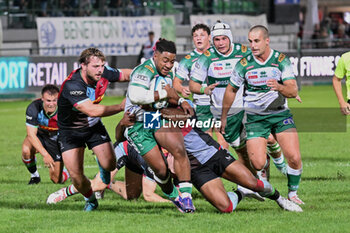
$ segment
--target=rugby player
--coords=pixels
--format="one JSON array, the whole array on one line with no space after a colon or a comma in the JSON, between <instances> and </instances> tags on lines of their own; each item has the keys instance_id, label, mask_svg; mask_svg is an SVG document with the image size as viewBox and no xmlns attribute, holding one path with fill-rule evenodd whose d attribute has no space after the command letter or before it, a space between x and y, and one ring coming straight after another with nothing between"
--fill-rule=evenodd
<instances>
[{"instance_id":1,"label":"rugby player","mask_svg":"<svg viewBox=\"0 0 350 233\"><path fill-rule=\"evenodd\" d=\"M217 208L220 212L229 213L233 211L237 205L248 193L241 189L234 192L226 192L220 177L260 193L263 196L275 201L283 210L301 212L303 211L300 207L280 195L278 191L267 181L255 178L251 172L241 163L236 161L232 155L226 150L221 147L211 136L194 126L184 124L184 126L181 130L184 136L184 142L187 153L191 163L191 177L193 184L213 206ZM185 115L182 109L166 108L161 110L162 116L175 121ZM179 120L186 120L187 115L185 118ZM121 134L124 132L120 132L116 134ZM124 124L121 120L120 124ZM123 128L118 129L123 130Z\"/></svg>"},{"instance_id":2,"label":"rugby player","mask_svg":"<svg viewBox=\"0 0 350 233\"><path fill-rule=\"evenodd\" d=\"M135 148L146 161L155 173L154 178L160 186L163 192L176 206L180 211L191 212L195 211L192 201L192 187L190 173L190 164L184 146L182 132L177 128L166 129L162 127L157 129L150 129L144 128L144 114L151 110L143 109L148 106L160 100L166 100L172 104L178 105L188 113L193 115L193 109L184 99L179 97L175 90L168 85L163 89L156 91L150 88L151 82L159 76L172 80L172 71L176 56L176 48L174 42L163 39L159 39L156 44L153 57L137 67L133 70L128 88L126 105L125 110L136 114L136 123L128 129L129 138ZM168 169L161 155L158 144L174 155L175 172L179 180L179 188L181 195L171 181ZM141 105L145 106L144 108L135 108Z\"/></svg>"},{"instance_id":3,"label":"rugby player","mask_svg":"<svg viewBox=\"0 0 350 233\"><path fill-rule=\"evenodd\" d=\"M208 49L210 48L210 30L208 26L204 24L196 24L192 29L192 38L195 48L191 53L187 55L180 61L178 69L176 71L176 75L174 79L173 84L174 88L186 98L191 94L188 86L184 86L182 82L190 80L190 73L199 57L202 54ZM197 94L193 94L193 98L197 117L197 120L202 122L209 121L213 121L213 116L210 110L210 99L209 95L203 94L199 95ZM221 144L223 148L228 149L228 145L224 138L218 130L214 128L219 144ZM207 127L203 125L202 130L211 135L213 128ZM206 87L206 83L202 83L202 87Z\"/></svg>"},{"instance_id":4,"label":"rugby player","mask_svg":"<svg viewBox=\"0 0 350 233\"><path fill-rule=\"evenodd\" d=\"M82 51L79 60L81 67L73 71L62 84L58 99L58 125L59 129L58 140L64 163L71 176L72 182L78 191L85 197L86 203L84 209L86 211L91 211L97 208L98 203L92 190L89 179L85 177L83 169L84 153L86 145L92 150L97 157L101 168L104 174L104 183L110 184L110 171L114 171L116 164L114 151L108 134L100 119L102 117L113 115L124 110L124 103L109 106L99 105L103 98L109 82L117 82L128 81L131 70L126 69L122 70L114 69L105 65L106 59L103 53L96 48L89 48Z\"/></svg>"},{"instance_id":5,"label":"rugby player","mask_svg":"<svg viewBox=\"0 0 350 233\"><path fill-rule=\"evenodd\" d=\"M35 154L39 152L42 155L45 166L49 168L50 179L51 179L53 183L63 183L68 179L69 175L65 169L63 172L63 163L62 158L57 141L57 134L58 130L57 121L57 101L59 90L56 86L49 84L43 87L41 91L41 98L35 100L27 107L26 114L26 126L27 134L23 142L22 149L22 160L31 175L30 180L28 184L30 185L39 183L41 180L40 176L37 170Z\"/></svg>"},{"instance_id":6,"label":"rugby player","mask_svg":"<svg viewBox=\"0 0 350 233\"><path fill-rule=\"evenodd\" d=\"M156 183L153 178L153 172L144 160L128 142L126 141L120 143L116 143L114 149L117 163L116 168L111 174L111 178L115 176L121 168L125 166L125 181L113 181L108 185L104 183L100 177L100 172L91 181L91 185L94 192L99 192L103 194L105 189L107 188L115 192L126 200L133 200L139 198L142 192L145 201L152 202L169 202L169 200L163 198L155 193ZM49 195L47 200L47 204L55 204L79 192L72 183L72 185L61 189Z\"/></svg>"},{"instance_id":7,"label":"rugby player","mask_svg":"<svg viewBox=\"0 0 350 233\"><path fill-rule=\"evenodd\" d=\"M247 134L247 145L248 155L253 167L257 170L263 169L266 162L266 147L268 138L271 132L279 143L288 162L287 168L288 186L288 199L297 204L304 204L297 194L301 177L302 169L302 164L297 131L291 114L287 104L287 98L297 98L298 90L292 66L288 58L284 54L270 48L269 43L269 36L267 28L258 24L250 29L248 35L249 44L252 51L252 54L242 59L236 64L235 69L226 88L223 103L221 126L222 133L228 132L227 123L228 115L232 104L237 98L241 98L241 94L238 93L242 85L245 85L244 102L244 107L247 114L246 128Z\"/></svg>"}]
</instances>

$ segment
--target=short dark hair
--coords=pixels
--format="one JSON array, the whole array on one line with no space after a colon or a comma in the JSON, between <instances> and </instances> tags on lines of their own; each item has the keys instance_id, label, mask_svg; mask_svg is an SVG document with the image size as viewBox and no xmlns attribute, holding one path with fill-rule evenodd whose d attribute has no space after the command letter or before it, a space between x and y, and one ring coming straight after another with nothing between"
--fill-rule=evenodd
<instances>
[{"instance_id":1,"label":"short dark hair","mask_svg":"<svg viewBox=\"0 0 350 233\"><path fill-rule=\"evenodd\" d=\"M197 25L193 26L191 31L192 33L192 37L193 35L193 33L198 30L201 29L207 32L209 36L210 34L210 29L207 25L203 24L195 24Z\"/></svg>"},{"instance_id":2,"label":"short dark hair","mask_svg":"<svg viewBox=\"0 0 350 233\"><path fill-rule=\"evenodd\" d=\"M252 27L251 27L249 31L249 33L255 30L259 30L263 32L264 38L268 38L269 36L269 32L267 28L265 26L261 25L256 25Z\"/></svg>"},{"instance_id":3,"label":"short dark hair","mask_svg":"<svg viewBox=\"0 0 350 233\"><path fill-rule=\"evenodd\" d=\"M92 47L90 48L88 48L83 51L82 52L79 59L79 63L82 64L84 64L83 63L87 65L90 62L90 58L93 56L95 56L99 58L103 61L107 60L106 59L105 56L99 49Z\"/></svg>"},{"instance_id":4,"label":"short dark hair","mask_svg":"<svg viewBox=\"0 0 350 233\"><path fill-rule=\"evenodd\" d=\"M153 31L149 31L148 33L148 37L149 36L153 35L154 37L154 32Z\"/></svg>"},{"instance_id":5,"label":"short dark hair","mask_svg":"<svg viewBox=\"0 0 350 233\"><path fill-rule=\"evenodd\" d=\"M41 95L45 95L43 94L47 92L50 94L48 95L53 95L57 93L59 93L59 88L57 86L50 84L48 84L44 86L41 91Z\"/></svg>"},{"instance_id":6,"label":"short dark hair","mask_svg":"<svg viewBox=\"0 0 350 233\"><path fill-rule=\"evenodd\" d=\"M157 51L161 53L166 52L167 52L171 53L176 54L176 47L174 42L172 41L167 40L162 38L160 38L156 43L155 47L155 51Z\"/></svg>"}]
</instances>

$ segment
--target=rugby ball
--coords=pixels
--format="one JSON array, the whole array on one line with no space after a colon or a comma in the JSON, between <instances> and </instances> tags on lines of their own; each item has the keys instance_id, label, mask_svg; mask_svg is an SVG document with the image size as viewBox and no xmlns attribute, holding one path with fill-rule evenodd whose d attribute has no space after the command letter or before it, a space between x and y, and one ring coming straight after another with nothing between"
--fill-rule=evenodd
<instances>
[{"instance_id":1,"label":"rugby ball","mask_svg":"<svg viewBox=\"0 0 350 233\"><path fill-rule=\"evenodd\" d=\"M169 84L167 80L163 77L162 76L158 76L152 80L151 86L151 90L158 91L162 89L168 84ZM156 109L160 109L164 108L168 106L168 104L167 100L163 100L165 99L158 101L152 104L152 107Z\"/></svg>"}]
</instances>

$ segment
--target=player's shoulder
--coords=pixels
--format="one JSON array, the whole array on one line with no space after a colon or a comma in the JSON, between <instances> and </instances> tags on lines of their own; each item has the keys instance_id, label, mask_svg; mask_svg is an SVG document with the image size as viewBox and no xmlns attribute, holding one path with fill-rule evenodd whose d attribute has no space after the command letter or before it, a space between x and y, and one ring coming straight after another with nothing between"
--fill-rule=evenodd
<instances>
[{"instance_id":1,"label":"player's shoulder","mask_svg":"<svg viewBox=\"0 0 350 233\"><path fill-rule=\"evenodd\" d=\"M42 98L39 98L34 100L27 106L27 110L31 110L34 111L34 110L39 111L42 106L43 102L41 99Z\"/></svg>"},{"instance_id":2,"label":"player's shoulder","mask_svg":"<svg viewBox=\"0 0 350 233\"><path fill-rule=\"evenodd\" d=\"M350 62L350 51L342 54L340 59L341 59L348 62L349 60Z\"/></svg>"},{"instance_id":3,"label":"player's shoulder","mask_svg":"<svg viewBox=\"0 0 350 233\"><path fill-rule=\"evenodd\" d=\"M134 69L131 74L132 77L136 75L142 75L146 77L150 78L155 75L156 75L156 68L151 59L150 59L148 60L147 60L143 63L136 67Z\"/></svg>"},{"instance_id":4,"label":"player's shoulder","mask_svg":"<svg viewBox=\"0 0 350 233\"><path fill-rule=\"evenodd\" d=\"M215 47L211 47L205 51L201 56L201 58L211 59L212 58L216 56L217 56L217 51L213 48Z\"/></svg>"},{"instance_id":5,"label":"player's shoulder","mask_svg":"<svg viewBox=\"0 0 350 233\"><path fill-rule=\"evenodd\" d=\"M233 48L233 49L235 53L239 53L245 56L246 55L250 53L251 53L250 47L249 49L247 46L246 46L242 44L238 43L234 43Z\"/></svg>"},{"instance_id":6,"label":"player's shoulder","mask_svg":"<svg viewBox=\"0 0 350 233\"><path fill-rule=\"evenodd\" d=\"M288 56L285 54L276 50L273 50L273 52L272 56L274 61L279 64L290 63Z\"/></svg>"}]
</instances>

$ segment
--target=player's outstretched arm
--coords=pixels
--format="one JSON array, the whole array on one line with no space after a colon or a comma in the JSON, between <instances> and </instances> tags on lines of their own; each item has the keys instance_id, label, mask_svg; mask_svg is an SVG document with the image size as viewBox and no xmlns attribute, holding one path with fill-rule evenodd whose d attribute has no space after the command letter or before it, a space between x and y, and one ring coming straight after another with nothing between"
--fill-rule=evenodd
<instances>
[{"instance_id":1,"label":"player's outstretched arm","mask_svg":"<svg viewBox=\"0 0 350 233\"><path fill-rule=\"evenodd\" d=\"M182 96L186 98L190 96L191 92L188 86L184 86L182 85L183 81L180 78L176 77L175 77L173 81L173 86L174 88L177 92L182 94Z\"/></svg>"},{"instance_id":2,"label":"player's outstretched arm","mask_svg":"<svg viewBox=\"0 0 350 233\"><path fill-rule=\"evenodd\" d=\"M227 118L227 114L233 103L235 99L236 93L239 90L229 84L226 88L225 91L222 106L222 110L221 123L221 127L220 132L223 134L225 134L225 130Z\"/></svg>"},{"instance_id":3,"label":"player's outstretched arm","mask_svg":"<svg viewBox=\"0 0 350 233\"><path fill-rule=\"evenodd\" d=\"M200 94L204 94L211 95L212 92L219 83L215 83L210 85L206 87L202 87L202 85L201 84L196 82L192 80L190 80L189 84L189 88L192 93Z\"/></svg>"},{"instance_id":4,"label":"player's outstretched arm","mask_svg":"<svg viewBox=\"0 0 350 233\"><path fill-rule=\"evenodd\" d=\"M120 69L120 70L122 73L122 75L120 79L118 80L121 82L125 82L130 81L130 75L132 71L132 69Z\"/></svg>"},{"instance_id":5,"label":"player's outstretched arm","mask_svg":"<svg viewBox=\"0 0 350 233\"><path fill-rule=\"evenodd\" d=\"M51 166L54 170L54 161L50 155L44 147L41 142L37 136L37 131L39 130L35 127L30 126L26 126L28 138L30 142L33 146L43 157L44 162L45 166L51 168Z\"/></svg>"},{"instance_id":6,"label":"player's outstretched arm","mask_svg":"<svg viewBox=\"0 0 350 233\"><path fill-rule=\"evenodd\" d=\"M337 97L340 107L341 113L345 115L346 115L350 114L350 104L347 103L344 99L344 97L342 93L341 81L338 77L334 75L333 78L332 82L333 84L333 88Z\"/></svg>"},{"instance_id":7,"label":"player's outstretched arm","mask_svg":"<svg viewBox=\"0 0 350 233\"><path fill-rule=\"evenodd\" d=\"M124 113L123 117L118 124L115 129L115 133L116 141L119 142L125 141L126 139L124 136L125 129L130 126L131 126L135 123L136 119L135 114L130 114L128 111Z\"/></svg>"},{"instance_id":8,"label":"player's outstretched arm","mask_svg":"<svg viewBox=\"0 0 350 233\"><path fill-rule=\"evenodd\" d=\"M104 117L113 115L118 113L124 110L125 105L125 101L123 99L123 102L121 104L105 106L106 105L92 104L94 103L90 100L87 100L83 102L75 106L75 107L78 111L82 112L87 115L91 117Z\"/></svg>"},{"instance_id":9,"label":"player's outstretched arm","mask_svg":"<svg viewBox=\"0 0 350 233\"><path fill-rule=\"evenodd\" d=\"M155 192L157 184L153 181L148 178L143 176L142 183L142 189L144 200L148 202L170 202L172 201L163 198L156 193Z\"/></svg>"}]
</instances>

